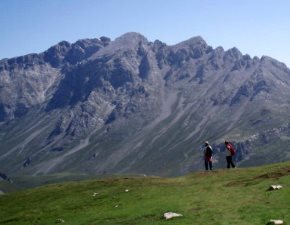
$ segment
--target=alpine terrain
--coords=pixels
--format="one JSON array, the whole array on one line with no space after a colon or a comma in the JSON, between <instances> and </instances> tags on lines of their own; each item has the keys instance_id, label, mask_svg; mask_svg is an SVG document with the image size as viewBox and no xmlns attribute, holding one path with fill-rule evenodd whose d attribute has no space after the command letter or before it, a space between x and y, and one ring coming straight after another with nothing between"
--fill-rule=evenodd
<instances>
[{"instance_id":1,"label":"alpine terrain","mask_svg":"<svg viewBox=\"0 0 290 225\"><path fill-rule=\"evenodd\" d=\"M285 64L266 56L261 58L244 55L236 48L225 50L221 47L212 48L200 37L195 37L170 47L158 40L151 42L138 33L127 33L112 41L107 37L80 40L73 44L63 41L39 54L32 54L0 61L0 172L10 175L35 175L61 172L105 174L121 173L126 174L177 175L203 168L201 146L205 141L209 141L214 150L214 167L225 167L224 139L233 141L237 149L236 159L241 167L290 160L290 117L290 71Z\"/></svg>"}]
</instances>

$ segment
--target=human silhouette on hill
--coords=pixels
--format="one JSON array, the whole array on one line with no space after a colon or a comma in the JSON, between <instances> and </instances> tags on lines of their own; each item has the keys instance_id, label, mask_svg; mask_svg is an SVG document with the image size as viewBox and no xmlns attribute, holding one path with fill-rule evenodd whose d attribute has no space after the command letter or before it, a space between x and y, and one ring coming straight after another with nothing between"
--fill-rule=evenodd
<instances>
[{"instance_id":1,"label":"human silhouette on hill","mask_svg":"<svg viewBox=\"0 0 290 225\"><path fill-rule=\"evenodd\" d=\"M212 159L213 151L211 146L210 146L208 141L207 140L204 144L204 158L205 170L211 169L210 170L214 169L213 168L212 165Z\"/></svg>"},{"instance_id":2,"label":"human silhouette on hill","mask_svg":"<svg viewBox=\"0 0 290 225\"><path fill-rule=\"evenodd\" d=\"M231 168L230 167L234 168L236 167L233 161L233 156L234 156L236 151L234 145L228 141L226 139L225 144L226 151L225 149L226 154L227 168Z\"/></svg>"}]
</instances>

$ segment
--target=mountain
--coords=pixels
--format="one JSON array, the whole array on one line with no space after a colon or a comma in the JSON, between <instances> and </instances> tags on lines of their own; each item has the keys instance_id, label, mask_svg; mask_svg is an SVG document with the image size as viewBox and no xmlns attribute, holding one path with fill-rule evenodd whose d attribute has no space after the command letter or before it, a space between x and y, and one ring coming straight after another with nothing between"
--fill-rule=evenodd
<instances>
[{"instance_id":1,"label":"mountain","mask_svg":"<svg viewBox=\"0 0 290 225\"><path fill-rule=\"evenodd\" d=\"M225 51L222 47L213 49L200 37L195 37L171 47L160 41L149 42L143 35L136 33L126 33L113 41L106 37L80 40L73 44L63 41L40 54L32 54L10 59L1 59L0 65L0 171L7 174L27 174L32 175L62 172L78 172L100 174L123 173L169 175L180 175L203 167L200 147L206 139L213 145L215 153L215 166L220 167L225 165L223 143L225 139L233 140L237 148L237 159L240 166L255 165L283 161L290 158L290 150L286 147L290 142L289 112L290 108L290 71L285 64L266 56L260 58L243 55L236 47Z\"/></svg>"}]
</instances>

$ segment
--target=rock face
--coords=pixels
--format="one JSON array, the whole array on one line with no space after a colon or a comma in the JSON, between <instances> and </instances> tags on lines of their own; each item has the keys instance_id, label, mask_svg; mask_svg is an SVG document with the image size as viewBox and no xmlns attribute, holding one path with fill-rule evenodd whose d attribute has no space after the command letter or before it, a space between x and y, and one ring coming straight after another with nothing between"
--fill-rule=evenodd
<instances>
[{"instance_id":1,"label":"rock face","mask_svg":"<svg viewBox=\"0 0 290 225\"><path fill-rule=\"evenodd\" d=\"M65 171L95 173L145 173L163 175L178 175L202 167L200 145L208 139L213 145L218 165L224 164L224 138L233 141L237 149L237 159L241 165L254 165L290 159L289 149L282 147L289 143L290 71L285 65L269 57L252 58L248 55L243 55L236 47L226 51L221 47L213 49L199 36L170 47L160 41L150 42L142 35L135 33L128 33L112 41L108 37L80 40L73 44L63 41L40 54L33 54L0 61L0 170L10 174L44 174Z\"/></svg>"}]
</instances>

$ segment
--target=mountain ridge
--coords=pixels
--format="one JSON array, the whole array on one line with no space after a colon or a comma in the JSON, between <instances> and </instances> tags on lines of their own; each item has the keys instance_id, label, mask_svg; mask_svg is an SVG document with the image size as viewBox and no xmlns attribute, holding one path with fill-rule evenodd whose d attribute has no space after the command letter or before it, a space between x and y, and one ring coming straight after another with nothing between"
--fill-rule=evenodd
<instances>
[{"instance_id":1,"label":"mountain ridge","mask_svg":"<svg viewBox=\"0 0 290 225\"><path fill-rule=\"evenodd\" d=\"M175 175L202 168L202 157L198 147L207 139L215 146L217 166L221 167L223 163L223 139L232 139L238 147L237 159L241 165L253 164L255 154L261 154L261 158L270 155L269 161L288 160L287 149L280 152L286 157L274 158L269 151L281 146L277 142L288 144L288 119L290 88L290 71L285 64L266 56L261 58L244 55L235 47L226 51L221 47L213 48L198 36L175 45L169 46L159 41L150 42L141 34L130 32L112 41L105 36L98 39L85 39L72 43L62 41L42 53L29 55L0 61L0 132L1 138L0 171L7 171L11 173L38 174L65 171L77 171L100 174L107 173L141 173ZM271 129L280 129L282 133L271 138ZM260 138L249 142L254 134ZM270 141L266 142L261 134L265 134Z\"/></svg>"}]
</instances>

